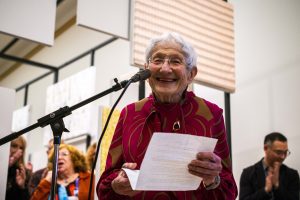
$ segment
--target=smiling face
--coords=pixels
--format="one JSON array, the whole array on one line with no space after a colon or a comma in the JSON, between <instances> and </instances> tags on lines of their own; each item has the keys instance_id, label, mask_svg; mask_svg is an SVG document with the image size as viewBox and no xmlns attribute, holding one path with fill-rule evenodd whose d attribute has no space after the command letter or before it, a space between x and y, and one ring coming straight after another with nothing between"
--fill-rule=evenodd
<instances>
[{"instance_id":1,"label":"smiling face","mask_svg":"<svg viewBox=\"0 0 300 200\"><path fill-rule=\"evenodd\" d=\"M269 166L273 166L275 162L283 163L283 162L286 158L289 152L288 150L288 146L287 142L278 141L274 141L271 145L267 144L264 146L265 156L266 161Z\"/></svg>"},{"instance_id":2,"label":"smiling face","mask_svg":"<svg viewBox=\"0 0 300 200\"><path fill-rule=\"evenodd\" d=\"M181 49L180 45L174 42L162 43L158 43L152 50L151 59L146 66L150 69L151 73L151 77L149 79L149 83L152 90L156 97L160 102L169 103L180 102L183 93L187 87L193 80L197 73L197 69L195 66L191 69L187 69L185 62L185 57ZM154 62L158 59L163 62Z\"/></svg>"},{"instance_id":3,"label":"smiling face","mask_svg":"<svg viewBox=\"0 0 300 200\"><path fill-rule=\"evenodd\" d=\"M11 142L10 151L10 156L14 155L17 151L21 151L22 155L24 151L24 144L22 140L20 139L16 139Z\"/></svg>"}]
</instances>

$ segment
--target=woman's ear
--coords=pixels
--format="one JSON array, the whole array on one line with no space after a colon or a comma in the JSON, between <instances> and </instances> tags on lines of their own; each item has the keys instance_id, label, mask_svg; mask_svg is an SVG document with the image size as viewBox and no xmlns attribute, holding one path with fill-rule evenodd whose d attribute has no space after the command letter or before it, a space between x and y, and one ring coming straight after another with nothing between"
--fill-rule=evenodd
<instances>
[{"instance_id":1,"label":"woman's ear","mask_svg":"<svg viewBox=\"0 0 300 200\"><path fill-rule=\"evenodd\" d=\"M188 80L189 84L192 82L197 74L197 70L198 72L197 67L194 67L190 70L188 70L189 76L188 75Z\"/></svg>"}]
</instances>

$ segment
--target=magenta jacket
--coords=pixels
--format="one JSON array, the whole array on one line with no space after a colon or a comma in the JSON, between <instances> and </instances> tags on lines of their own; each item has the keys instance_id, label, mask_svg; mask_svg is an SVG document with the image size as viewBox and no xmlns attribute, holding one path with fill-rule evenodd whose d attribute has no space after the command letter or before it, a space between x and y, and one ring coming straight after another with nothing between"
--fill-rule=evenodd
<instances>
[{"instance_id":1,"label":"magenta jacket","mask_svg":"<svg viewBox=\"0 0 300 200\"><path fill-rule=\"evenodd\" d=\"M97 194L100 200L120 199L149 200L155 199L164 200L176 199L183 200L190 200L194 199L201 200L232 200L236 198L237 194L237 187L232 172L231 163L224 122L222 109L216 105L194 95L194 92L186 92L185 98L180 103L164 104L158 103L152 95L135 103L128 105L122 110L112 141L108 154L105 170L100 179L97 185ZM180 133L210 137L218 139L214 153L215 152L222 160L223 169L220 175L221 179L221 183L216 189L210 190L206 190L201 182L198 189L193 191L142 191L133 197L124 196L116 194L111 187L111 182L117 175L124 162L136 162L139 170L151 137L154 132L163 132ZM173 128L176 123L177 127Z\"/></svg>"}]
</instances>

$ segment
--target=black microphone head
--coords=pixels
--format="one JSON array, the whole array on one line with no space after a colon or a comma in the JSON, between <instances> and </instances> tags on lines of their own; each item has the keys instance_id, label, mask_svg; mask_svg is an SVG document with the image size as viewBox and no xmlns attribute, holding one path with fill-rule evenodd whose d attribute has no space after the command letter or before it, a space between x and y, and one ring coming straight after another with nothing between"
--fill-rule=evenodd
<instances>
[{"instance_id":1,"label":"black microphone head","mask_svg":"<svg viewBox=\"0 0 300 200\"><path fill-rule=\"evenodd\" d=\"M144 69L146 70L142 70L138 72L133 76L132 76L130 80L133 82L141 81L144 80L148 79L151 75L151 73L149 69Z\"/></svg>"}]
</instances>

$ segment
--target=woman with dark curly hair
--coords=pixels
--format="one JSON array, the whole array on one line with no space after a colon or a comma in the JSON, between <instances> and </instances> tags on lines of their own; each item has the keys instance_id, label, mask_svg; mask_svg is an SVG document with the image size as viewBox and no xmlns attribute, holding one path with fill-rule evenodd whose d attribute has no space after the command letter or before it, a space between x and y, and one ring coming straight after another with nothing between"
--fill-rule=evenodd
<instances>
[{"instance_id":1,"label":"woman with dark curly hair","mask_svg":"<svg viewBox=\"0 0 300 200\"><path fill-rule=\"evenodd\" d=\"M66 199L64 198L74 197L74 199L88 199L89 180L90 181L91 174L88 170L85 157L76 147L69 145L65 144L61 144L59 148L58 168L57 171L58 174L57 179L57 184L56 195L55 199ZM48 158L49 164L49 171L47 175L40 183L33 194L30 200L48 200L51 188L52 172L52 160L54 155L53 148ZM92 200L93 198L93 192L92 193Z\"/></svg>"}]
</instances>

